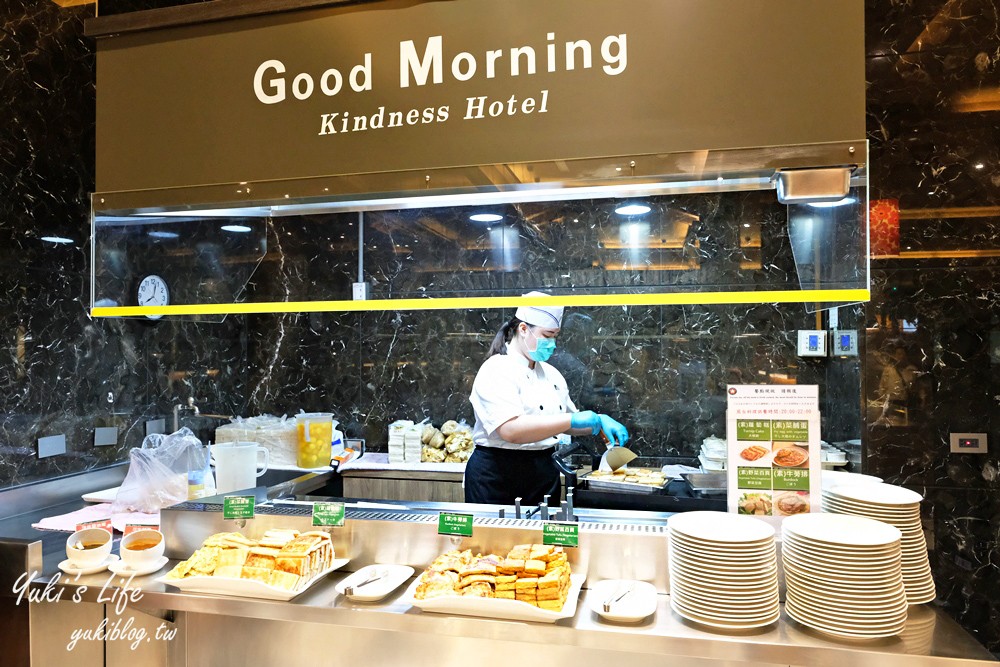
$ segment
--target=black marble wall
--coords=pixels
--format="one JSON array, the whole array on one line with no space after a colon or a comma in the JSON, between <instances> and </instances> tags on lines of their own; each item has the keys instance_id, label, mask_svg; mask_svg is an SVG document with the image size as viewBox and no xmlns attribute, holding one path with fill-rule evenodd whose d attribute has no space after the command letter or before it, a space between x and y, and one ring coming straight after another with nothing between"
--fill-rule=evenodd
<instances>
[{"instance_id":1,"label":"black marble wall","mask_svg":"<svg viewBox=\"0 0 1000 667\"><path fill-rule=\"evenodd\" d=\"M989 93L999 86L1000 20L991 0L869 0L866 16L872 197L898 199L903 211L924 210L902 223L902 250L923 255L873 261L874 295L867 307L840 309L841 327L867 328L861 362L796 360L790 332L816 323L801 306L614 308L573 311L557 358L582 405L614 413L633 428L637 448L648 454L689 454L704 435L721 432L722 387L726 382L786 378L824 386L824 435L829 441L855 437L865 411L865 470L926 493L925 513L941 603L988 647L1000 652L998 456L948 453L947 434L956 431L984 431L1000 447L994 365L1000 362L996 259L981 251L999 251L1000 125L996 110L963 111L967 92ZM54 3L16 0L0 5L5 54L0 60L0 105L6 112L0 139L0 330L6 332L0 387L0 488L123 460L129 447L140 444L144 419L168 414L173 405L193 395L206 412L229 414L333 408L351 434L382 443L386 423L398 417L472 418L465 396L494 330L510 312L429 312L231 317L220 323L89 320L87 268L88 198L93 186L93 44L81 37L82 21L94 8L59 9ZM538 286L569 290L554 250L573 250L594 232L568 223L539 234L529 217L519 216L524 264L509 272L498 257L491 277L470 270L449 283L449 271L420 275L417 264L474 260L468 248L458 260L439 256L446 244L407 234L389 220L373 227L366 271L378 294L402 295L432 286L443 293L488 290L514 294ZM661 271L655 284L710 275L722 285L744 280L776 285L792 281L788 242L773 202L748 196L700 199L693 235L699 272ZM268 254L249 287L259 299L343 294L355 271L349 251L335 248L352 233L335 224L320 229L306 220L271 221ZM887 413L880 385L897 340L903 343L908 396ZM36 438L65 432L69 455L39 462L34 452ZM120 425L121 445L97 450L90 444L94 425ZM601 275L571 251L573 284L592 284ZM739 246L742 220L764 226L760 249ZM74 240L65 246L44 243L39 236L51 233ZM421 258L414 243L436 246L439 254Z\"/></svg>"},{"instance_id":2,"label":"black marble wall","mask_svg":"<svg viewBox=\"0 0 1000 667\"><path fill-rule=\"evenodd\" d=\"M865 365L867 414L865 471L922 492L926 498L923 509L940 603L993 652L1000 652L1000 430L997 417L1000 388L996 375L1000 340L997 251L1000 246L1000 105L987 102L974 110L962 101L995 93L1000 83L1000 10L991 0L869 2L867 16L868 127L872 162L871 199L896 199L903 213L900 232L900 257L873 260L873 300L865 310L868 330ZM950 453L949 434L953 432L986 432L991 452L985 455ZM903 376L905 390L891 388ZM892 393L895 402L886 409L886 397Z\"/></svg>"}]
</instances>

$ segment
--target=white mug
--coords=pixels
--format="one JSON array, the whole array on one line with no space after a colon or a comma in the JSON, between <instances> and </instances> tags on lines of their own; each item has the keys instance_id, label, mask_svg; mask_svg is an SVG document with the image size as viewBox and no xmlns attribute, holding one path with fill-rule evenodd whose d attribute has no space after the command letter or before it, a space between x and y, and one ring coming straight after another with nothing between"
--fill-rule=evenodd
<instances>
[{"instance_id":1,"label":"white mug","mask_svg":"<svg viewBox=\"0 0 1000 667\"><path fill-rule=\"evenodd\" d=\"M267 471L269 460L269 451L255 442L246 442L238 441L212 445L212 453L216 470L216 478L217 492L221 494L238 490L256 488L256 479ZM265 455L262 467L258 470L257 455L261 452Z\"/></svg>"}]
</instances>

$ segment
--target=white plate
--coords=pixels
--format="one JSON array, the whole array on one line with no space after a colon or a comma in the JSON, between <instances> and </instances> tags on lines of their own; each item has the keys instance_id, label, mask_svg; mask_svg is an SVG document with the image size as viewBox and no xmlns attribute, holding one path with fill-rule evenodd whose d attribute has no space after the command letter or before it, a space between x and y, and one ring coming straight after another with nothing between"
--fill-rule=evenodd
<instances>
[{"instance_id":1,"label":"white plate","mask_svg":"<svg viewBox=\"0 0 1000 667\"><path fill-rule=\"evenodd\" d=\"M777 568L773 567L769 570L750 573L726 575L708 571L704 568L688 567L678 567L676 563L670 563L669 568L670 576L680 576L689 580L724 586L731 586L737 588L748 588L766 585L777 580Z\"/></svg>"},{"instance_id":2,"label":"white plate","mask_svg":"<svg viewBox=\"0 0 1000 667\"><path fill-rule=\"evenodd\" d=\"M752 629L767 626L777 621L780 617L780 609L771 615L752 620L736 622L729 622L708 617L686 609L677 604L675 600L671 597L671 608L680 616L685 619L711 627L733 630Z\"/></svg>"},{"instance_id":3,"label":"white plate","mask_svg":"<svg viewBox=\"0 0 1000 667\"><path fill-rule=\"evenodd\" d=\"M657 605L657 593L654 586L646 582L631 580L604 580L594 585L588 592L587 596L591 610L603 618L614 622L629 623L638 622L655 613ZM629 589L630 586L631 590L621 599L611 604L609 611L604 611L604 603Z\"/></svg>"},{"instance_id":4,"label":"white plate","mask_svg":"<svg viewBox=\"0 0 1000 667\"><path fill-rule=\"evenodd\" d=\"M826 544L860 547L886 547L901 540L902 536L901 532L892 526L868 518L832 514L812 513L792 516L784 519L782 525L783 533Z\"/></svg>"},{"instance_id":5,"label":"white plate","mask_svg":"<svg viewBox=\"0 0 1000 667\"><path fill-rule=\"evenodd\" d=\"M726 465L725 460L720 461L716 461L707 458L699 452L698 459L704 471L718 472L726 470Z\"/></svg>"},{"instance_id":6,"label":"white plate","mask_svg":"<svg viewBox=\"0 0 1000 667\"><path fill-rule=\"evenodd\" d=\"M404 565L390 564L386 565L373 565L367 566L348 576L334 587L337 593L345 596L354 601L371 602L381 600L409 579L416 572L412 567ZM351 595L347 596L345 592L347 588L353 585L360 584L380 570L386 574L383 578L359 588Z\"/></svg>"},{"instance_id":7,"label":"white plate","mask_svg":"<svg viewBox=\"0 0 1000 667\"><path fill-rule=\"evenodd\" d=\"M309 589L312 585L326 577L329 573L342 567L348 563L350 559L334 559L330 567L316 575L300 587L293 591L277 588L256 580L209 576L198 576L181 579L168 579L164 576L157 578L156 581L185 591L235 596L236 597L248 597L284 601L290 600Z\"/></svg>"},{"instance_id":8,"label":"white plate","mask_svg":"<svg viewBox=\"0 0 1000 667\"><path fill-rule=\"evenodd\" d=\"M690 609L703 611L708 614L715 614L743 618L750 616L755 618L772 612L779 605L779 598L776 592L766 598L760 600L746 601L732 599L725 601L710 600L702 597L696 593L692 595L672 589L671 595L676 597L679 603Z\"/></svg>"},{"instance_id":9,"label":"white plate","mask_svg":"<svg viewBox=\"0 0 1000 667\"><path fill-rule=\"evenodd\" d=\"M905 627L905 623L879 630L863 631L824 622L819 619L815 619L799 610L793 605L785 604L785 611L790 618L805 626L824 633L839 637L854 639L872 639L893 637L901 632Z\"/></svg>"},{"instance_id":10,"label":"white plate","mask_svg":"<svg viewBox=\"0 0 1000 667\"><path fill-rule=\"evenodd\" d=\"M85 575L97 573L106 570L110 564L118 560L119 556L115 554L110 554L104 561L98 564L89 566L81 567L74 566L69 559L65 559L58 564L58 568L66 574L74 575Z\"/></svg>"},{"instance_id":11,"label":"white plate","mask_svg":"<svg viewBox=\"0 0 1000 667\"><path fill-rule=\"evenodd\" d=\"M763 542L774 538L775 532L774 528L766 523L748 516L742 516L726 512L704 511L692 511L673 515L667 521L668 528L692 539L713 543L732 544L741 544Z\"/></svg>"},{"instance_id":12,"label":"white plate","mask_svg":"<svg viewBox=\"0 0 1000 667\"><path fill-rule=\"evenodd\" d=\"M752 545L723 545L719 543L709 543L686 537L674 531L669 538L670 544L698 553L726 559L749 557L763 557L775 552L775 543L772 539Z\"/></svg>"},{"instance_id":13,"label":"white plate","mask_svg":"<svg viewBox=\"0 0 1000 667\"><path fill-rule=\"evenodd\" d=\"M766 552L745 554L741 553L733 553L724 555L697 548L688 547L672 540L669 546L669 554L680 559L689 559L695 562L702 562L721 565L732 566L737 563L745 569L776 562L776 551L773 547Z\"/></svg>"},{"instance_id":14,"label":"white plate","mask_svg":"<svg viewBox=\"0 0 1000 667\"><path fill-rule=\"evenodd\" d=\"M749 583L737 580L722 582L709 581L700 576L692 576L670 568L669 573L671 579L676 579L689 589L696 590L701 588L712 591L749 595L755 593L767 591L777 585L777 576L770 577L760 581L753 581Z\"/></svg>"},{"instance_id":15,"label":"white plate","mask_svg":"<svg viewBox=\"0 0 1000 667\"><path fill-rule=\"evenodd\" d=\"M835 497L839 497L863 503L890 507L901 506L905 507L918 506L923 500L923 496L914 491L889 484L880 483L878 484L848 485L831 487L828 492Z\"/></svg>"},{"instance_id":16,"label":"white plate","mask_svg":"<svg viewBox=\"0 0 1000 667\"><path fill-rule=\"evenodd\" d=\"M884 479L874 476L842 471L822 471L822 486L824 489L834 487L840 485L856 485L863 484L882 483Z\"/></svg>"},{"instance_id":17,"label":"white plate","mask_svg":"<svg viewBox=\"0 0 1000 667\"><path fill-rule=\"evenodd\" d=\"M104 503L109 503L114 501L121 486L117 486L111 488L83 494L81 497L85 502Z\"/></svg>"},{"instance_id":18,"label":"white plate","mask_svg":"<svg viewBox=\"0 0 1000 667\"><path fill-rule=\"evenodd\" d=\"M521 601L505 599L472 597L459 595L426 599L416 599L414 595L420 580L419 576L407 590L401 601L428 612L511 620L546 622L551 623L564 618L570 618L575 615L580 591L586 578L584 573L571 574L571 583L567 598L560 612L542 609Z\"/></svg>"},{"instance_id":19,"label":"white plate","mask_svg":"<svg viewBox=\"0 0 1000 667\"><path fill-rule=\"evenodd\" d=\"M132 568L122 560L113 563L107 568L114 574L125 577L134 576L144 576L158 571L164 567L170 560L166 557L161 557L143 567Z\"/></svg>"}]
</instances>

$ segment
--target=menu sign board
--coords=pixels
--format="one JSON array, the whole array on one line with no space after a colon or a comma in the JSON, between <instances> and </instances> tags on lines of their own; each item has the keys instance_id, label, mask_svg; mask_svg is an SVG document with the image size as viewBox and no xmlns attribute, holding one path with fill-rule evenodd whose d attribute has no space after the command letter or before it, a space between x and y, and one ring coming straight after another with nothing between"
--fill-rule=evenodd
<instances>
[{"instance_id":1,"label":"menu sign board","mask_svg":"<svg viewBox=\"0 0 1000 667\"><path fill-rule=\"evenodd\" d=\"M736 513L777 520L785 516L820 510L821 480L820 415L818 405L818 387L814 385L729 385L728 391L727 428L728 450L728 510Z\"/></svg>"},{"instance_id":2,"label":"menu sign board","mask_svg":"<svg viewBox=\"0 0 1000 667\"><path fill-rule=\"evenodd\" d=\"M438 534L443 535L454 536L471 537L473 529L473 515L469 514L460 514L443 512L439 514L438 530Z\"/></svg>"},{"instance_id":3,"label":"menu sign board","mask_svg":"<svg viewBox=\"0 0 1000 667\"><path fill-rule=\"evenodd\" d=\"M578 524L570 523L547 522L543 524L543 544L547 546L556 546L579 547L579 528Z\"/></svg>"},{"instance_id":4,"label":"menu sign board","mask_svg":"<svg viewBox=\"0 0 1000 667\"><path fill-rule=\"evenodd\" d=\"M223 506L223 520L246 519L250 519L254 518L255 510L255 496L225 496Z\"/></svg>"},{"instance_id":5,"label":"menu sign board","mask_svg":"<svg viewBox=\"0 0 1000 667\"><path fill-rule=\"evenodd\" d=\"M345 518L345 505L341 502L319 502L313 504L312 513L312 526L343 526Z\"/></svg>"}]
</instances>

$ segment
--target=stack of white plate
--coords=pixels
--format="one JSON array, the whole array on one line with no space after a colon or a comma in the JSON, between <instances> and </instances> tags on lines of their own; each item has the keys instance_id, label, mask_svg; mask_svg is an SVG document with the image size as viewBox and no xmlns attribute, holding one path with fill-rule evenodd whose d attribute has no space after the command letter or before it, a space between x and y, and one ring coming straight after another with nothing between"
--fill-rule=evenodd
<instances>
[{"instance_id":1,"label":"stack of white plate","mask_svg":"<svg viewBox=\"0 0 1000 667\"><path fill-rule=\"evenodd\" d=\"M782 560L786 586L785 610L791 618L806 626L831 635L853 638L873 638L894 636L904 630L907 618L907 600L902 577L900 540L902 534L895 527L868 518L814 513L786 517L782 524Z\"/></svg>"},{"instance_id":2,"label":"stack of white plate","mask_svg":"<svg viewBox=\"0 0 1000 667\"><path fill-rule=\"evenodd\" d=\"M825 512L867 517L890 524L899 529L902 535L902 575L909 604L920 604L932 601L937 596L928 559L927 546L921 526L920 513L920 503L923 499L920 494L901 487L881 483L846 486L838 486L823 490L823 508Z\"/></svg>"},{"instance_id":3,"label":"stack of white plate","mask_svg":"<svg viewBox=\"0 0 1000 667\"><path fill-rule=\"evenodd\" d=\"M822 470L822 488L825 489L837 486L856 485L861 484L882 483L882 478L873 476L843 471L836 471Z\"/></svg>"},{"instance_id":4,"label":"stack of white plate","mask_svg":"<svg viewBox=\"0 0 1000 667\"><path fill-rule=\"evenodd\" d=\"M755 518L720 512L697 511L674 515L668 520L669 538L670 606L683 618L710 626L728 629L745 629L761 627L777 621L780 615L775 544L773 527Z\"/></svg>"}]
</instances>

